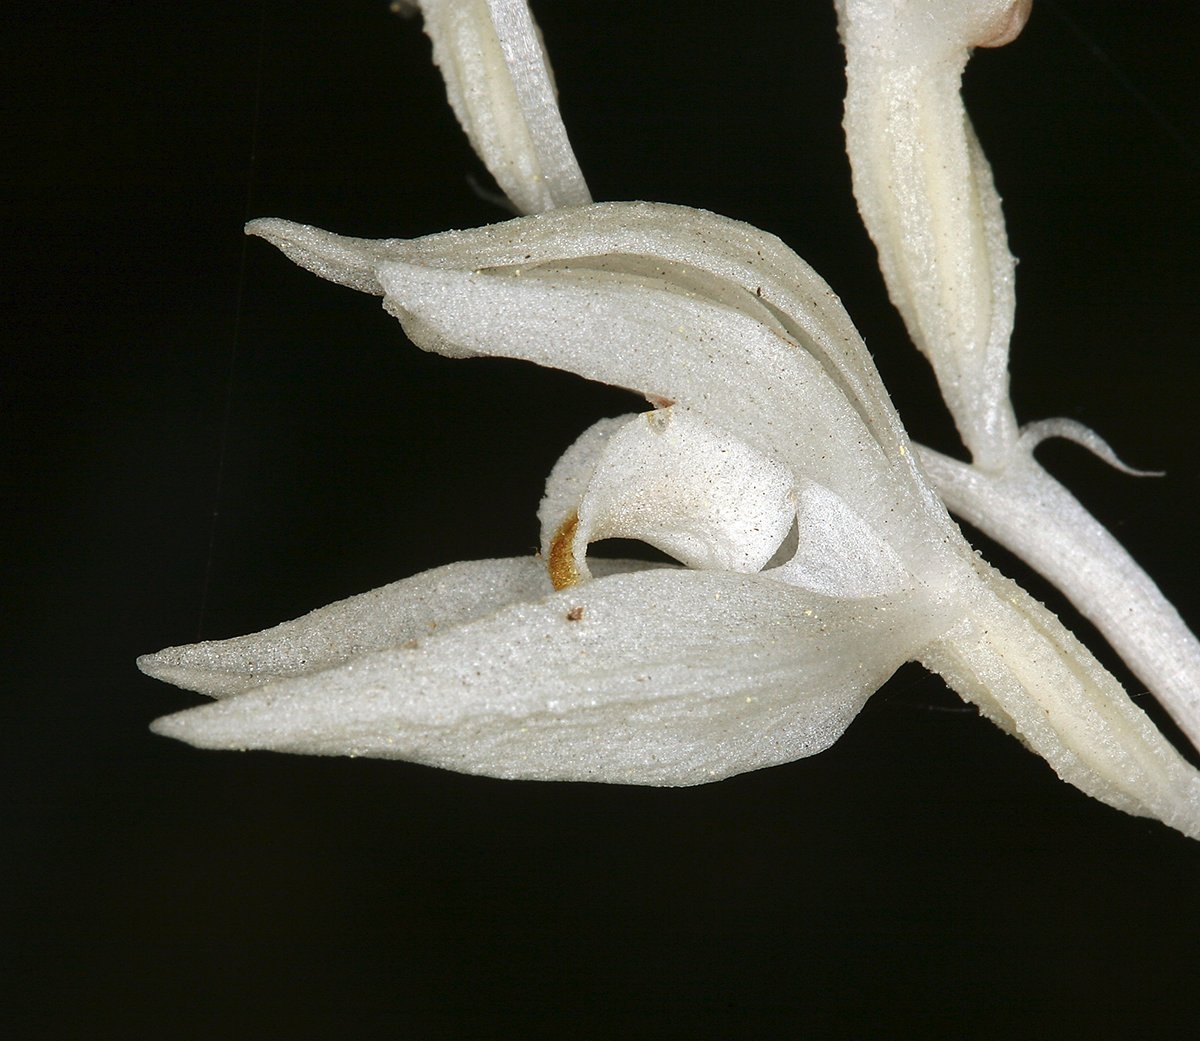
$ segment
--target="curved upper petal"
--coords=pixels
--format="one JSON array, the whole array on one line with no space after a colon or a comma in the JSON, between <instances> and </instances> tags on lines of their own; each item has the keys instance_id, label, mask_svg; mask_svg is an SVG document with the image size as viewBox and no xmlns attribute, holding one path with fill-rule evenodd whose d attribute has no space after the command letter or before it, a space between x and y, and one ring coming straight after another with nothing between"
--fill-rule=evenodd
<instances>
[{"instance_id":1,"label":"curved upper petal","mask_svg":"<svg viewBox=\"0 0 1200 1041\"><path fill-rule=\"evenodd\" d=\"M814 270L777 238L750 225L696 209L662 203L622 202L563 209L475 229L441 233L416 239L370 240L343 236L277 218L258 219L247 224L246 233L266 238L297 264L331 281L381 296L385 292L379 273L384 264L396 262L441 270L518 272L542 265L593 265L630 278L668 280L684 292L703 293L778 329L781 345L796 347L811 355L845 394L889 455L900 457L908 441L871 358L839 299Z\"/></svg>"},{"instance_id":2,"label":"curved upper petal","mask_svg":"<svg viewBox=\"0 0 1200 1041\"><path fill-rule=\"evenodd\" d=\"M325 670L289 678L156 721L155 731L205 747L387 757L496 776L670 785L700 783L813 754L835 741L872 692L936 630L902 599L840 600L798 590L764 576L651 569L635 574L616 574L418 638L406 645L364 654Z\"/></svg>"},{"instance_id":3,"label":"curved upper petal","mask_svg":"<svg viewBox=\"0 0 1200 1041\"><path fill-rule=\"evenodd\" d=\"M544 493L537 512L540 529L539 551L543 559L549 561L556 541L571 518L575 515L598 465L605 456L612 436L636 418L632 413L621 416L599 420L581 434L557 460L546 482ZM571 582L555 582L560 587ZM576 566L572 554L572 567Z\"/></svg>"}]
</instances>

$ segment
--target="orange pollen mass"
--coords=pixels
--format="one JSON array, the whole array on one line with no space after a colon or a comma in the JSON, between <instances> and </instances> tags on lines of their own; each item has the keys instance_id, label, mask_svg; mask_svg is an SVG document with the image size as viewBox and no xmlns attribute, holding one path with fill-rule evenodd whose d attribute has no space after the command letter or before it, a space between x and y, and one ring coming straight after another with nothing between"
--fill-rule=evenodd
<instances>
[{"instance_id":1,"label":"orange pollen mass","mask_svg":"<svg viewBox=\"0 0 1200 1041\"><path fill-rule=\"evenodd\" d=\"M578 583L580 576L575 562L573 546L578 523L578 514L573 510L559 527L551 541L547 563L548 572L555 590L562 590Z\"/></svg>"}]
</instances>

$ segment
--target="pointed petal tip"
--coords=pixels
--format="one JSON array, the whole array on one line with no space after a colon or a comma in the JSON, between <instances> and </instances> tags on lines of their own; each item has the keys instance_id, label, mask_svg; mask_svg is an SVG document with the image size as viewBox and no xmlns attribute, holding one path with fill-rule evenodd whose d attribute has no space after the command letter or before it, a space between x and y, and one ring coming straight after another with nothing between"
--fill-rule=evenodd
<instances>
[{"instance_id":1,"label":"pointed petal tip","mask_svg":"<svg viewBox=\"0 0 1200 1041\"><path fill-rule=\"evenodd\" d=\"M158 652L139 656L136 661L138 669L145 675L181 688L217 698L234 694L272 678L268 676L255 680L225 668L207 652L212 644L197 644L188 646L170 647Z\"/></svg>"},{"instance_id":2,"label":"pointed petal tip","mask_svg":"<svg viewBox=\"0 0 1200 1041\"><path fill-rule=\"evenodd\" d=\"M374 271L388 244L337 235L315 227L279 218L257 218L244 225L245 235L262 238L276 247L295 263L321 277L342 285L378 296L382 292Z\"/></svg>"},{"instance_id":3,"label":"pointed petal tip","mask_svg":"<svg viewBox=\"0 0 1200 1041\"><path fill-rule=\"evenodd\" d=\"M136 660L136 666L142 673L152 678L174 682L169 679L167 674L178 667L178 661L171 656L175 648L169 648L162 651L140 655Z\"/></svg>"},{"instance_id":4,"label":"pointed petal tip","mask_svg":"<svg viewBox=\"0 0 1200 1041\"><path fill-rule=\"evenodd\" d=\"M198 705L157 718L148 727L156 735L181 741L197 748L216 750L246 751L252 748L272 749L275 745L270 734L262 727L255 728L253 718L248 723L244 713L229 710L228 701L217 701L209 704Z\"/></svg>"},{"instance_id":5,"label":"pointed petal tip","mask_svg":"<svg viewBox=\"0 0 1200 1041\"><path fill-rule=\"evenodd\" d=\"M231 742L227 734L223 734L220 727L215 727L209 724L221 722L219 717L210 717L205 711L209 706L199 706L160 717L152 722L149 727L150 731L156 735L180 741L198 748L217 749L245 749L244 743Z\"/></svg>"},{"instance_id":6,"label":"pointed petal tip","mask_svg":"<svg viewBox=\"0 0 1200 1041\"><path fill-rule=\"evenodd\" d=\"M282 249L285 243L302 248L311 248L319 241L326 238L341 238L316 227L278 217L264 217L250 220L244 226L244 233L248 236L262 238Z\"/></svg>"},{"instance_id":7,"label":"pointed petal tip","mask_svg":"<svg viewBox=\"0 0 1200 1041\"><path fill-rule=\"evenodd\" d=\"M177 721L178 713L157 718L149 724L149 730L156 735L170 738L183 739L180 726Z\"/></svg>"},{"instance_id":8,"label":"pointed petal tip","mask_svg":"<svg viewBox=\"0 0 1200 1041\"><path fill-rule=\"evenodd\" d=\"M244 233L249 236L268 237L269 227L280 220L279 218L258 218L248 221L244 226Z\"/></svg>"}]
</instances>

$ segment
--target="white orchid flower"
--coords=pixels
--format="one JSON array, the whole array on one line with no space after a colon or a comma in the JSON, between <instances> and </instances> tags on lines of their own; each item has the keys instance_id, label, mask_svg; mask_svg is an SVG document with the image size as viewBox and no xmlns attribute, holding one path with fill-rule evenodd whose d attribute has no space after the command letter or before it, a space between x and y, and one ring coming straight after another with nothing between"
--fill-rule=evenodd
<instances>
[{"instance_id":1,"label":"white orchid flower","mask_svg":"<svg viewBox=\"0 0 1200 1041\"><path fill-rule=\"evenodd\" d=\"M279 220L256 221L248 227L321 276L380 296L418 346L452 357L491 355L525 359L639 391L656 407L649 414L598 423L568 450L551 476L542 508L543 558L455 564L335 605L255 636L167 650L141 660L144 671L219 699L158 721L156 730L201 746L393 757L499 776L663 784L697 783L810 755L834 741L868 697L902 661L919 659L1087 794L1200 838L1200 775L1170 746L1112 678L1051 614L975 556L927 484L864 346L830 288L777 239L741 223L681 207L630 203L559 210L472 231L381 242L350 239ZM587 542L612 535L639 538L673 553L686 568L639 568L588 561Z\"/></svg>"},{"instance_id":2,"label":"white orchid flower","mask_svg":"<svg viewBox=\"0 0 1200 1041\"><path fill-rule=\"evenodd\" d=\"M1013 324L1015 262L1009 250L1001 204L987 160L973 132L960 95L961 77L973 47L1007 44L1019 34L1029 14L1031 0L836 0L847 68L845 129L859 211L876 246L888 290L916 345L932 363L943 396L973 461L968 465L918 445L926 473L950 509L1007 547L1054 583L1098 629L1200 749L1200 643L1161 591L1103 526L1032 457L1035 447L1047 437L1067 437L1120 467L1114 454L1097 434L1067 419L1044 420L1019 429L1009 396L1008 351Z\"/></svg>"},{"instance_id":3,"label":"white orchid flower","mask_svg":"<svg viewBox=\"0 0 1200 1041\"><path fill-rule=\"evenodd\" d=\"M1095 522L1031 460L1041 436L1070 436L1107 453L1095 435L1059 420L1018 429L1006 388L1014 267L991 174L963 113L957 86L971 46L1005 43L1021 30L1029 3L1009 0L837 0L848 65L847 134L859 202L894 300L937 376L974 461L971 467L910 445L863 345L836 297L801 260L764 232L702 212L652 204L592 205L559 117L548 61L525 0L403 0L422 11L456 116L515 208L538 217L410 241L361 241L274 219L248 227L321 276L380 296L417 345L453 357L489 354L526 359L641 391L654 410L593 425L561 458L545 488L540 558L454 564L324 608L258 635L167 650L140 660L144 671L218 699L158 721L154 729L201 746L400 758L495 776L689 785L810 755L834 742L866 700L902 661L920 660L1087 794L1200 838L1200 778L1057 619L974 555L924 479L923 461L947 502L1050 574L1078 568L1065 588L1118 629L1120 618L1093 603L1114 590L1135 600L1127 659L1162 681L1176 714L1197 716L1186 626L1155 639L1143 629L1168 617L1160 594ZM588 559L589 542L615 536L644 540L675 556L684 569Z\"/></svg>"}]
</instances>

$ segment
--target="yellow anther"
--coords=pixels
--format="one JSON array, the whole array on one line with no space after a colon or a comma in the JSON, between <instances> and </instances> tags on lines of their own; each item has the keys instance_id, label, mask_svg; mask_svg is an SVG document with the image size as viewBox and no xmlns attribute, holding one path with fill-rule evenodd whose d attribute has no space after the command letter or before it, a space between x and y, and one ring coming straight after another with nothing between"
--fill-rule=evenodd
<instances>
[{"instance_id":1,"label":"yellow anther","mask_svg":"<svg viewBox=\"0 0 1200 1041\"><path fill-rule=\"evenodd\" d=\"M555 590L561 590L579 583L580 576L574 554L574 540L578 524L578 514L573 510L559 527L551 541L547 563L548 572Z\"/></svg>"}]
</instances>

